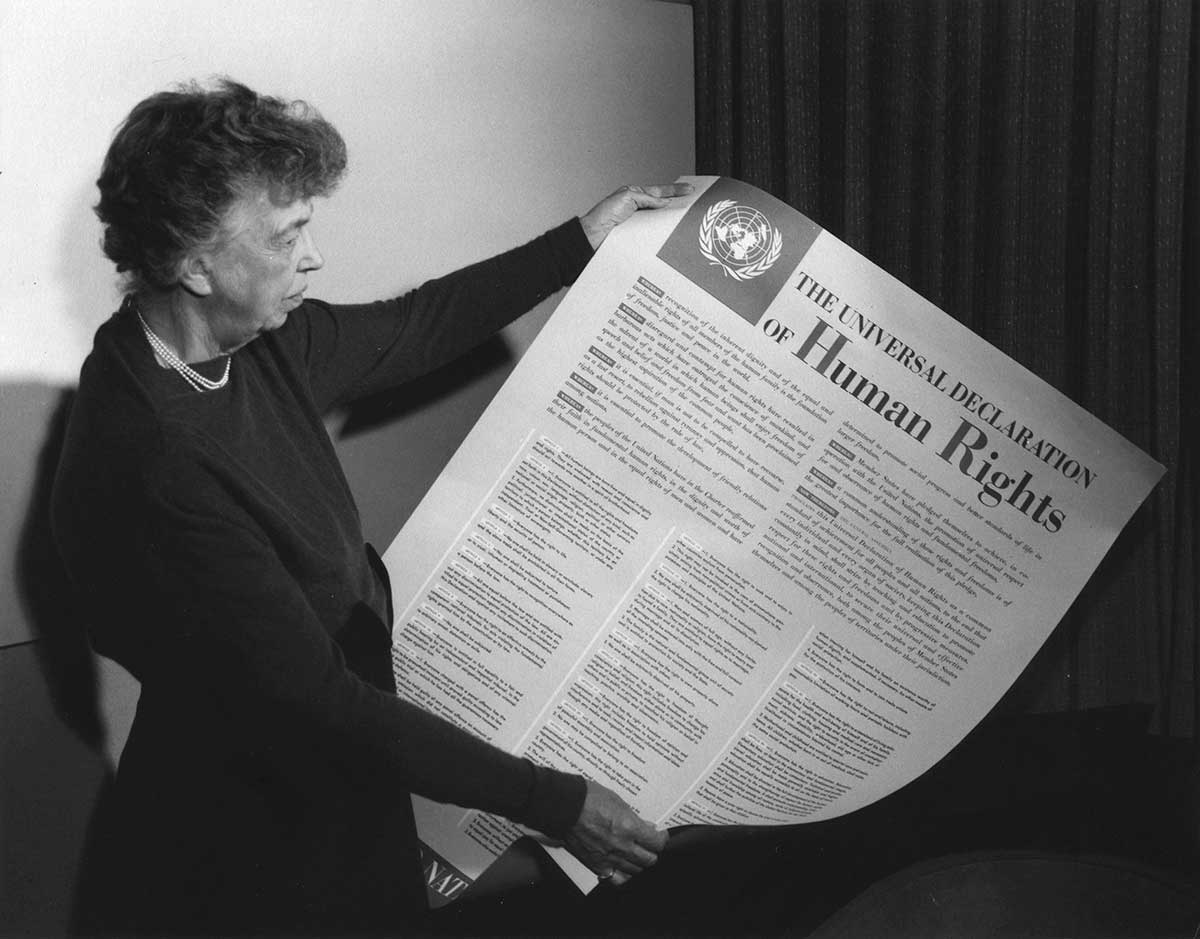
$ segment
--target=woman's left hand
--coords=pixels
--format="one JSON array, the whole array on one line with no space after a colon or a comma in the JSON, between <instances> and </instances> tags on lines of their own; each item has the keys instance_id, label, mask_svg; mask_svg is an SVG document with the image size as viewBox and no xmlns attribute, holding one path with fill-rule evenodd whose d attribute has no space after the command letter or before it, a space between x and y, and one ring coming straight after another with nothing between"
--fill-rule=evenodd
<instances>
[{"instance_id":1,"label":"woman's left hand","mask_svg":"<svg viewBox=\"0 0 1200 939\"><path fill-rule=\"evenodd\" d=\"M608 196L581 217L580 221L593 250L597 249L611 231L641 208L661 208L669 205L671 198L691 193L694 187L689 183L672 183L668 184L641 186L625 186Z\"/></svg>"}]
</instances>

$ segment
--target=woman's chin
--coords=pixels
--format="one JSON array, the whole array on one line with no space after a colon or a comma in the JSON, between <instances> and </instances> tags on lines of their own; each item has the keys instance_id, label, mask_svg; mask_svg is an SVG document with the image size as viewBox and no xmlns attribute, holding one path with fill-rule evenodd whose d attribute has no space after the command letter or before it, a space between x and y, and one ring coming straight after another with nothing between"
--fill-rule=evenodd
<instances>
[{"instance_id":1,"label":"woman's chin","mask_svg":"<svg viewBox=\"0 0 1200 939\"><path fill-rule=\"evenodd\" d=\"M295 310L302 304L304 299L302 293L294 296L284 298L275 317L265 325L265 331L277 329L285 323L291 311Z\"/></svg>"}]
</instances>

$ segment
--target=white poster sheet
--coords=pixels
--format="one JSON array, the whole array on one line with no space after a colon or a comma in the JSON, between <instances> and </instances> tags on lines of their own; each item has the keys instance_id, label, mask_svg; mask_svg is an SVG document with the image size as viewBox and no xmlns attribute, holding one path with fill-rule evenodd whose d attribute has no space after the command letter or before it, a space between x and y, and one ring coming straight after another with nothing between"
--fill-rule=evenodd
<instances>
[{"instance_id":1,"label":"white poster sheet","mask_svg":"<svg viewBox=\"0 0 1200 939\"><path fill-rule=\"evenodd\" d=\"M699 176L693 193L666 209L639 212L610 235L384 557L395 591L394 661L399 693L511 752L603 782L656 824L792 824L829 819L865 806L913 780L948 752L995 705L1053 629L1164 469L1114 431L795 210L744 182ZM506 819L415 798L431 896L452 900L523 832ZM586 890L596 878L562 852L567 871Z\"/></svg>"}]
</instances>

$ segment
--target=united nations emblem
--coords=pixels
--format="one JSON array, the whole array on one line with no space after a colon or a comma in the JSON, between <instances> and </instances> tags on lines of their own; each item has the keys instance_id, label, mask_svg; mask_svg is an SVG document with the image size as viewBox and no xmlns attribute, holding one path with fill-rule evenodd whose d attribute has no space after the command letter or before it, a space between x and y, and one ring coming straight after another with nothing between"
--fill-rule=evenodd
<instances>
[{"instance_id":1,"label":"united nations emblem","mask_svg":"<svg viewBox=\"0 0 1200 939\"><path fill-rule=\"evenodd\" d=\"M782 247L782 235L758 209L730 200L722 200L713 204L705 214L699 229L699 245L701 254L713 265L721 266L725 274L739 281L752 279L769 270L779 257Z\"/></svg>"}]
</instances>

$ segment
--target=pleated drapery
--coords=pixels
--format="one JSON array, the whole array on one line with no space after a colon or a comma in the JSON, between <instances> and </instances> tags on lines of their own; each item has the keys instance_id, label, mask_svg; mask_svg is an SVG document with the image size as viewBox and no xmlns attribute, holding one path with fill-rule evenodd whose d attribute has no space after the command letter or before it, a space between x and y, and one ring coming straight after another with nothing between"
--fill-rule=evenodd
<instances>
[{"instance_id":1,"label":"pleated drapery","mask_svg":"<svg viewBox=\"0 0 1200 939\"><path fill-rule=\"evenodd\" d=\"M1187 0L694 0L698 173L739 177L787 201L1056 387L1166 465L1169 472L1114 547L1087 588L1003 705L1024 710L1080 709L1137 702L1154 703L1156 730L1194 736L1198 717L1196 628L1200 603L1197 444L1200 439L1200 129L1199 10Z\"/></svg>"}]
</instances>

